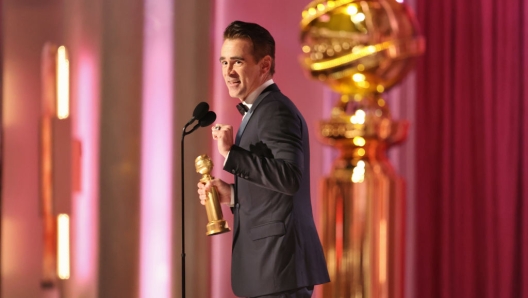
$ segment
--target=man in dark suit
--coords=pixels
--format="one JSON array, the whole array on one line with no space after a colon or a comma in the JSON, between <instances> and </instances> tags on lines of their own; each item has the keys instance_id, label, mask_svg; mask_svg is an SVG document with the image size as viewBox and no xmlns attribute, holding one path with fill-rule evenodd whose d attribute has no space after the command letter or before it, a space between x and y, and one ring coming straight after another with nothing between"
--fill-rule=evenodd
<instances>
[{"instance_id":1,"label":"man in dark suit","mask_svg":"<svg viewBox=\"0 0 528 298\"><path fill-rule=\"evenodd\" d=\"M217 188L221 202L232 206L234 221L232 257L232 290L239 297L311 297L314 285L326 283L329 279L324 256L313 219L310 195L310 162L308 128L303 117L292 101L282 94L273 80L275 47L274 39L266 29L256 24L235 21L226 28L220 59L223 75L231 97L238 98L247 108L241 125L234 140L232 125L216 124L212 130L213 139L217 141L218 151L225 157L224 170L235 175L235 185L216 179L206 185L198 184L200 198L204 204L206 193L213 185Z\"/></svg>"}]
</instances>

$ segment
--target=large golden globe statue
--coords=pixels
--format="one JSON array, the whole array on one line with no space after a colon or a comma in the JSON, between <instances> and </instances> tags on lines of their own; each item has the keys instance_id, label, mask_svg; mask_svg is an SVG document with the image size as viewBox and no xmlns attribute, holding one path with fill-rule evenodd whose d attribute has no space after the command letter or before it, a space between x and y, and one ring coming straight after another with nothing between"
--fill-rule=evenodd
<instances>
[{"instance_id":1,"label":"large golden globe statue","mask_svg":"<svg viewBox=\"0 0 528 298\"><path fill-rule=\"evenodd\" d=\"M425 42L419 31L415 18L407 6L394 0L353 1L349 0L312 1L302 12L301 31L302 53L301 64L311 78L325 83L342 96L333 107L330 119L319 122L320 140L340 150L340 155L334 162L331 174L323 179L320 205L322 217L320 230L331 282L322 286L322 297L387 298L403 298L405 294L405 200L403 180L396 173L385 154L389 147L404 140L408 129L408 122L392 120L387 102L382 98L383 93L400 82L413 67L415 59L424 52Z\"/></svg>"},{"instance_id":2,"label":"large golden globe statue","mask_svg":"<svg viewBox=\"0 0 528 298\"><path fill-rule=\"evenodd\" d=\"M424 49L424 40L419 34L415 20L409 9L404 5L395 1L340 1L315 1L309 4L302 13L301 30L302 48L304 55L302 63L313 78L323 81L336 91L343 94L358 94L381 93L387 90L401 80L413 66L414 58L422 53Z\"/></svg>"}]
</instances>

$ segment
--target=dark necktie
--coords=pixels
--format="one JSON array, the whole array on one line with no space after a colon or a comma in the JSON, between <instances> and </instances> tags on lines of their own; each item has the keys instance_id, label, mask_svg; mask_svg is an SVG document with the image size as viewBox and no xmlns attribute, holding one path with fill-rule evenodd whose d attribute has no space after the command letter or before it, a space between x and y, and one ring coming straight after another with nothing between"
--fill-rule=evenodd
<instances>
[{"instance_id":1,"label":"dark necktie","mask_svg":"<svg viewBox=\"0 0 528 298\"><path fill-rule=\"evenodd\" d=\"M236 104L238 105L236 106L241 115L244 116L247 111L249 110L247 106L241 103L238 103L240 104Z\"/></svg>"}]
</instances>

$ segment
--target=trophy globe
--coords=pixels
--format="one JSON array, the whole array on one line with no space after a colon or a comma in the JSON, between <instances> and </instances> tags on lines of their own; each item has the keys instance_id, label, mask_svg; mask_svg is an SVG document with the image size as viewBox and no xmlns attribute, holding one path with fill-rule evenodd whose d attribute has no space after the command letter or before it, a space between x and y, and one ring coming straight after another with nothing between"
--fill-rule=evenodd
<instances>
[{"instance_id":1,"label":"trophy globe","mask_svg":"<svg viewBox=\"0 0 528 298\"><path fill-rule=\"evenodd\" d=\"M366 117L365 121L379 123L384 119L390 119L389 111L381 95L403 79L408 72L413 68L415 59L425 51L425 39L420 35L415 17L407 6L394 0L351 1L350 0L313 1L302 11L301 32L302 51L301 64L311 78L325 83L333 90L342 95L332 111L332 120L321 123L321 134L326 142L333 145L341 139L351 139L352 133L351 118L357 110L361 110L357 118Z\"/></svg>"}]
</instances>

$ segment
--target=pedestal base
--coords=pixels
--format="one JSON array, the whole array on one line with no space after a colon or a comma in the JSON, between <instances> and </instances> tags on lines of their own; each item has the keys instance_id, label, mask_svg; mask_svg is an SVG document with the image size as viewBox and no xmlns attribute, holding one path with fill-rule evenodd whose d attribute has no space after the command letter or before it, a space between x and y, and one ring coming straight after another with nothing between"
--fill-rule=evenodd
<instances>
[{"instance_id":1,"label":"pedestal base","mask_svg":"<svg viewBox=\"0 0 528 298\"><path fill-rule=\"evenodd\" d=\"M207 229L206 235L209 236L225 233L230 231L230 229L228 226L227 221L223 220L215 220L217 221L212 221L208 223L206 227Z\"/></svg>"}]
</instances>

